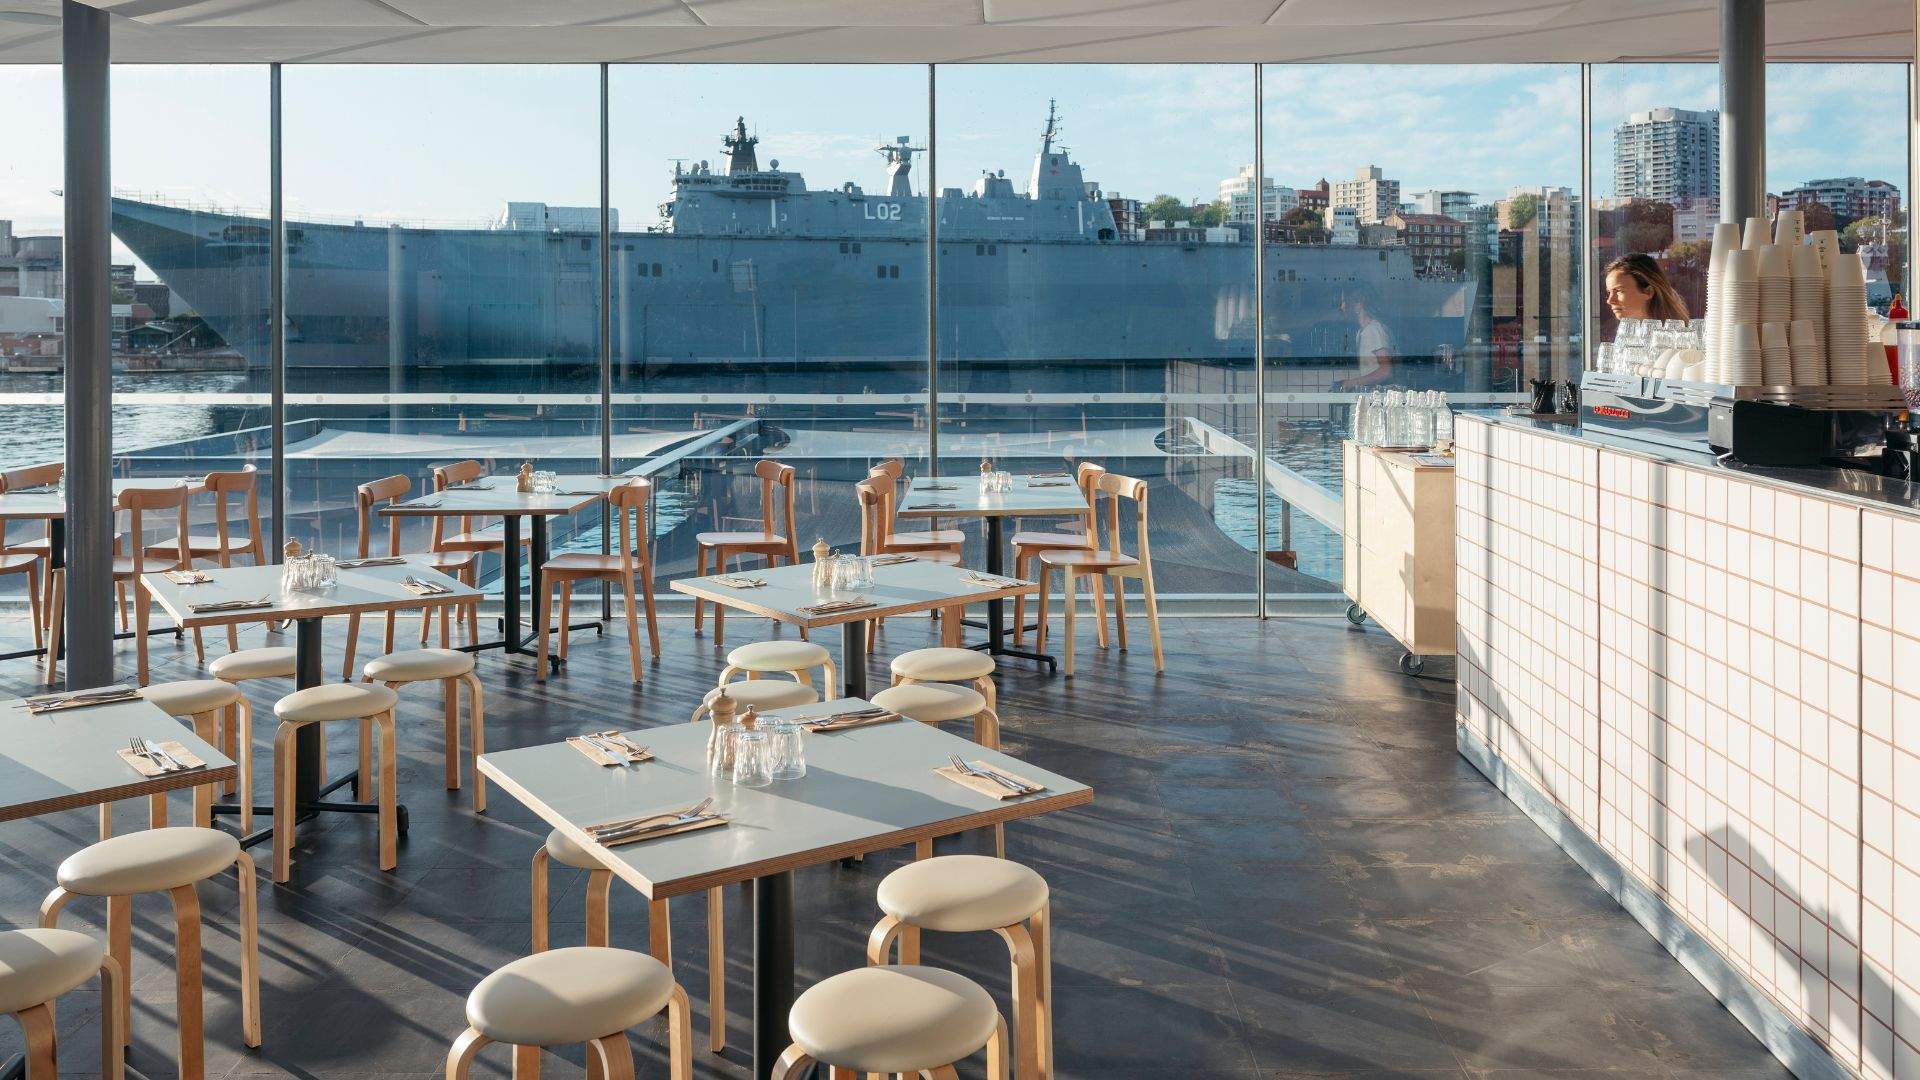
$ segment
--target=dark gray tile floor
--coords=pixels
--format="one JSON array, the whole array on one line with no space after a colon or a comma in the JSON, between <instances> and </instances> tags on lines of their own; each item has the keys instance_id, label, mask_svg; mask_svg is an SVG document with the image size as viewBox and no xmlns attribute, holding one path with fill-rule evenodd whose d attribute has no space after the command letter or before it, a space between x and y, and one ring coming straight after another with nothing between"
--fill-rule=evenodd
<instances>
[{"instance_id":1,"label":"dark gray tile floor","mask_svg":"<svg viewBox=\"0 0 1920 1080\"><path fill-rule=\"evenodd\" d=\"M1058 1063L1062 1077L1539 1076L1786 1076L1756 1041L1453 750L1451 676L1401 677L1391 641L1332 621L1169 620L1167 674L1156 676L1144 646L1127 655L1085 649L1073 681L1009 663L1001 687L1008 750L1096 786L1094 805L1008 828L1008 855L1039 868L1055 890ZM337 818L303 831L293 882L261 887L265 1046L247 1051L239 1041L232 891L206 884L209 1075L332 1079L436 1076L474 982L527 947L528 861L546 828L497 789L484 817L442 787L437 703L418 693L402 718L401 792L413 820L395 874L376 871L371 821ZM485 656L490 745L501 748L553 740L587 725L681 723L723 664L686 621L666 620L663 653L642 688L630 684L623 640L579 638L569 672L541 687L525 666ZM852 868L816 867L798 879L801 985L861 963L876 882L905 852ZM0 826L0 925L31 925L59 859L94 837L89 810ZM136 907L136 1073L172 1076L173 988L165 905ZM750 898L728 891L731 1044L723 1057L700 1051L699 1076L747 1076ZM695 1000L697 1041L705 1044L707 963L704 904L679 902L672 913L676 973ZM926 956L1006 992L1005 947L985 937L930 935ZM95 995L77 991L58 1010L67 1076L95 1073ZM556 943L582 938L582 875L556 869L550 904ZM645 906L616 887L614 943L645 949ZM897 619L884 630L875 679L889 654L930 642L923 620ZM155 679L194 677L192 650L163 637L154 643ZM635 1036L644 1075L664 1075L657 1028ZM67 924L98 931L103 911L76 901ZM547 1058L549 1076L579 1075L578 1052ZM23 662L0 672L0 691L29 690ZM734 642L770 633L762 622L729 620ZM506 1075L505 1055L490 1052L482 1073ZM17 1049L17 1031L4 1025L0 1054ZM143 821L144 809L122 807L123 828ZM940 850L979 850L972 836ZM255 685L263 708L279 690Z\"/></svg>"}]
</instances>

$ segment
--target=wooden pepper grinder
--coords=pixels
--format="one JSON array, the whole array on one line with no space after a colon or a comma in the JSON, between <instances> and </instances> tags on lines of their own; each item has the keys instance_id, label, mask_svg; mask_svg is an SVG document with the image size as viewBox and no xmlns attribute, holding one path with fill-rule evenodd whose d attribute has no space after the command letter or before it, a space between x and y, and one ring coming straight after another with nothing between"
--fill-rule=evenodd
<instances>
[{"instance_id":1,"label":"wooden pepper grinder","mask_svg":"<svg viewBox=\"0 0 1920 1080\"><path fill-rule=\"evenodd\" d=\"M523 462L517 473L517 491L530 494L533 490L533 467L531 462Z\"/></svg>"},{"instance_id":2,"label":"wooden pepper grinder","mask_svg":"<svg viewBox=\"0 0 1920 1080\"><path fill-rule=\"evenodd\" d=\"M707 748L707 758L711 766L717 769L731 770L730 744L728 740L728 729L735 721L737 702L722 687L716 693L709 707L711 726Z\"/></svg>"},{"instance_id":3,"label":"wooden pepper grinder","mask_svg":"<svg viewBox=\"0 0 1920 1080\"><path fill-rule=\"evenodd\" d=\"M301 556L303 551L302 545L296 540L287 540L283 548L284 561L291 561Z\"/></svg>"},{"instance_id":4,"label":"wooden pepper grinder","mask_svg":"<svg viewBox=\"0 0 1920 1080\"><path fill-rule=\"evenodd\" d=\"M749 731L757 730L758 714L756 708L750 705L740 714L738 722L743 729Z\"/></svg>"}]
</instances>

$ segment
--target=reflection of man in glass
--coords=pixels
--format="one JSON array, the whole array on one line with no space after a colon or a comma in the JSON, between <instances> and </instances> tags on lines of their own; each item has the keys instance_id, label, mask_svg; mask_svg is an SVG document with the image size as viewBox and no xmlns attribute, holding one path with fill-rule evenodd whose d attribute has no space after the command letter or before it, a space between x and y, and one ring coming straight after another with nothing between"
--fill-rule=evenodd
<instances>
[{"instance_id":1,"label":"reflection of man in glass","mask_svg":"<svg viewBox=\"0 0 1920 1080\"><path fill-rule=\"evenodd\" d=\"M1364 300L1356 298L1348 302L1355 315L1357 328L1356 374L1338 384L1343 388L1356 389L1385 382L1392 377L1392 348L1390 336L1385 325L1373 317Z\"/></svg>"}]
</instances>

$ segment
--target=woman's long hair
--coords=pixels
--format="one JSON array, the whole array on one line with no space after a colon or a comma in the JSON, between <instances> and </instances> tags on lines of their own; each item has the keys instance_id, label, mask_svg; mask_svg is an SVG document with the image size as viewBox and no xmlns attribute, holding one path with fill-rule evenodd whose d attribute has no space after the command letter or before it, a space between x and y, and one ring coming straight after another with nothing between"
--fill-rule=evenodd
<instances>
[{"instance_id":1,"label":"woman's long hair","mask_svg":"<svg viewBox=\"0 0 1920 1080\"><path fill-rule=\"evenodd\" d=\"M1625 272L1645 291L1651 293L1648 312L1648 318L1663 320L1689 320L1689 314L1685 303L1656 261L1647 254L1635 253L1618 257L1607 265L1604 276L1617 272Z\"/></svg>"}]
</instances>

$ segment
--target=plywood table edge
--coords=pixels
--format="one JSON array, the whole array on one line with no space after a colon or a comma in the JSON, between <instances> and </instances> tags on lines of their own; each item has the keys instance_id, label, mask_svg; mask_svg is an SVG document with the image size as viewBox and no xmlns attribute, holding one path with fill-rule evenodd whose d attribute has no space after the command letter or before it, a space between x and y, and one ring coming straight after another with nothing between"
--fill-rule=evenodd
<instances>
[{"instance_id":1,"label":"plywood table edge","mask_svg":"<svg viewBox=\"0 0 1920 1080\"><path fill-rule=\"evenodd\" d=\"M405 600L377 601L306 614L274 608L259 608L202 613L178 611L163 593L149 588L148 595L165 610L178 626L185 628L209 627L231 624L239 625L264 620L286 621L410 610L483 600L487 594L479 590L461 593L413 596ZM464 589L469 588L450 578L450 583ZM155 573L147 573L142 578L151 577Z\"/></svg>"},{"instance_id":2,"label":"plywood table edge","mask_svg":"<svg viewBox=\"0 0 1920 1080\"><path fill-rule=\"evenodd\" d=\"M1086 786L1080 790L1044 797L1026 799L929 825L899 829L890 833L831 845L697 875L660 882L652 881L618 857L605 863L606 868L652 900L702 892L710 888L754 880L767 875L812 866L988 826L1091 803L1095 790ZM479 757L477 767L524 806L589 852L603 849L584 830L557 813L491 764L486 755Z\"/></svg>"},{"instance_id":3,"label":"plywood table edge","mask_svg":"<svg viewBox=\"0 0 1920 1080\"><path fill-rule=\"evenodd\" d=\"M56 812L211 784L221 784L238 779L237 764L228 765L151 778L142 778L130 784L69 794L22 804L0 806L0 821L19 820Z\"/></svg>"},{"instance_id":4,"label":"plywood table edge","mask_svg":"<svg viewBox=\"0 0 1920 1080\"><path fill-rule=\"evenodd\" d=\"M672 590L748 613L811 629L823 628L852 622L894 617L943 607L976 603L1038 591L1038 584L1029 582L1002 589L982 589L976 592L906 605L881 605L814 617L797 618L791 613L748 602L740 593L752 590L734 590L721 587L711 590L702 590L684 579L671 581L669 585Z\"/></svg>"},{"instance_id":5,"label":"plywood table edge","mask_svg":"<svg viewBox=\"0 0 1920 1080\"><path fill-rule=\"evenodd\" d=\"M556 516L577 513L606 498L605 493L581 497L581 501L571 506L542 508L522 507L503 508L497 505L482 507L465 507L445 505L431 507L409 506L402 504L391 504L380 507L377 511L381 515L430 517L435 516L499 517L518 516Z\"/></svg>"}]
</instances>

